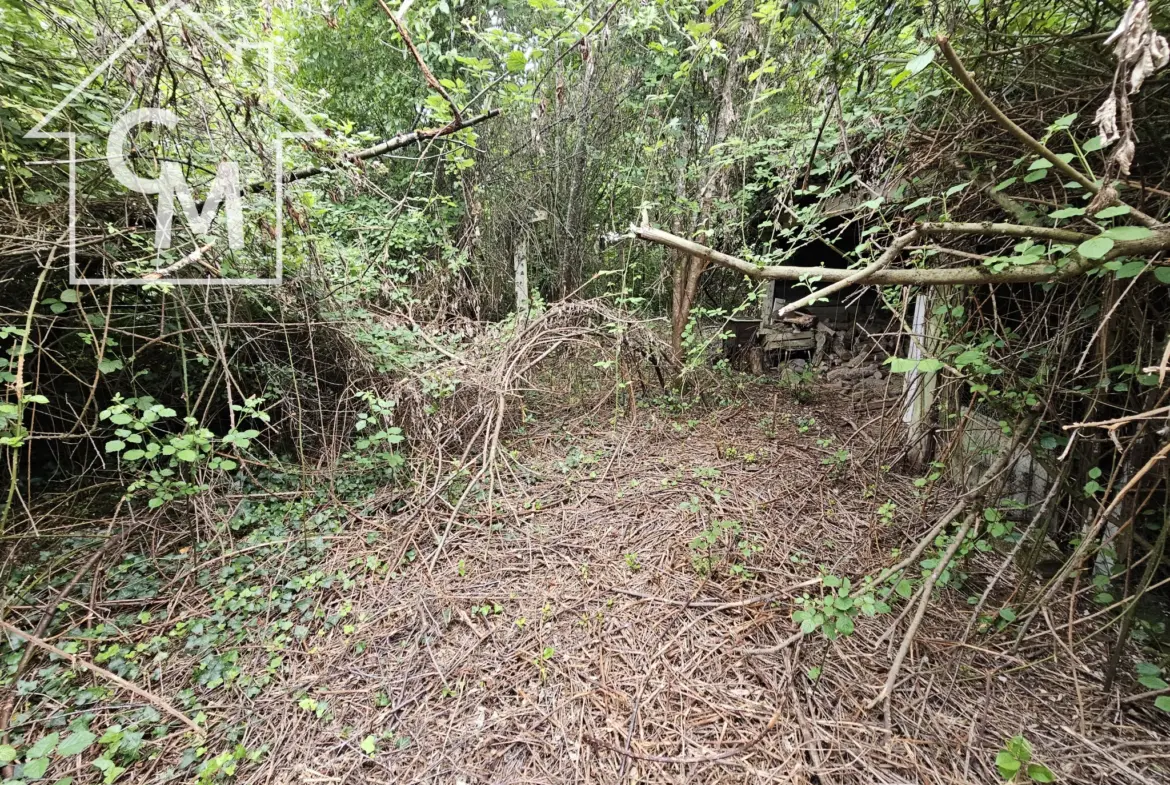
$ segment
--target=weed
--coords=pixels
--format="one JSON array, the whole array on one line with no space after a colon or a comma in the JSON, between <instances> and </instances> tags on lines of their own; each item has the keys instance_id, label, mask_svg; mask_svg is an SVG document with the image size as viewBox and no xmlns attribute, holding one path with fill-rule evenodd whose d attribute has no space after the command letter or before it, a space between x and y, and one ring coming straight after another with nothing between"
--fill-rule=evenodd
<instances>
[{"instance_id":1,"label":"weed","mask_svg":"<svg viewBox=\"0 0 1170 785\"><path fill-rule=\"evenodd\" d=\"M642 566L640 563L638 555L632 552L624 554L624 560L628 569L632 572L636 572L640 570Z\"/></svg>"},{"instance_id":2,"label":"weed","mask_svg":"<svg viewBox=\"0 0 1170 785\"><path fill-rule=\"evenodd\" d=\"M1030 743L1020 734L1008 740L996 756L995 763L997 769L1006 782L1015 783L1030 781L1040 783L1050 783L1055 781L1055 775L1046 765L1032 762L1033 749Z\"/></svg>"}]
</instances>

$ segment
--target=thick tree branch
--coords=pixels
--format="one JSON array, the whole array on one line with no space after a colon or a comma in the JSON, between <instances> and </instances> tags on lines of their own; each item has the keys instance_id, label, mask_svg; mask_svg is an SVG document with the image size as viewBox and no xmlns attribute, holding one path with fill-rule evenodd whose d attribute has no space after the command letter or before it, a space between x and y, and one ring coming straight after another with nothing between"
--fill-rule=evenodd
<instances>
[{"instance_id":1,"label":"thick tree branch","mask_svg":"<svg viewBox=\"0 0 1170 785\"><path fill-rule=\"evenodd\" d=\"M920 231L915 229L898 237L880 257L868 266L823 288L784 306L780 311L775 314L775 318L779 318L815 302L851 285L856 285L866 282L900 255L902 251L919 237Z\"/></svg>"},{"instance_id":2,"label":"thick tree branch","mask_svg":"<svg viewBox=\"0 0 1170 785\"><path fill-rule=\"evenodd\" d=\"M930 286L1052 282L1071 279L1086 273L1112 258L1130 255L1145 255L1170 248L1170 231L1162 231L1141 240L1116 242L1112 250L1101 259L1092 260L1073 254L1073 261L1054 273L1047 264L1034 264L997 272L984 267L967 267L944 269L880 269L865 276L864 283L876 285L919 285ZM629 230L635 237L665 246L739 272L754 279L775 280L803 280L812 275L828 283L841 282L857 275L857 270L816 267L784 266L762 266L655 228L632 225ZM922 235L982 234L1073 242L1083 241L1088 235L1057 229L991 223L955 224L926 223L915 230ZM906 238L903 234L895 243Z\"/></svg>"}]
</instances>

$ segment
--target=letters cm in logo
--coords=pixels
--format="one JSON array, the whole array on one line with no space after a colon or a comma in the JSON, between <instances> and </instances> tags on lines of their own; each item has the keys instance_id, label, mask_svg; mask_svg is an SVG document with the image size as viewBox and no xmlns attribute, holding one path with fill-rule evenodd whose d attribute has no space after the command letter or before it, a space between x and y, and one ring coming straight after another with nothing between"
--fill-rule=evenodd
<instances>
[{"instance_id":1,"label":"letters cm in logo","mask_svg":"<svg viewBox=\"0 0 1170 785\"><path fill-rule=\"evenodd\" d=\"M177 198L190 230L196 235L208 235L221 203L225 205L228 245L232 250L243 250L244 244L242 204L238 163L227 161L218 164L215 177L201 211L178 163L170 161L162 162L158 179L138 177L127 164L123 152L127 136L135 126L152 122L174 130L180 118L168 109L147 108L133 111L119 118L110 131L107 142L107 160L117 181L131 191L144 194L157 194L155 244L157 252L171 247L171 233Z\"/></svg>"}]
</instances>

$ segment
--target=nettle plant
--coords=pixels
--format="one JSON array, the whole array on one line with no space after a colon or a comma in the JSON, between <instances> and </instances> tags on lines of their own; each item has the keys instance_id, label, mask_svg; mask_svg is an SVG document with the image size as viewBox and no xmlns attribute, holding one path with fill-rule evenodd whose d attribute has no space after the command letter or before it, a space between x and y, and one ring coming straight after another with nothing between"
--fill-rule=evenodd
<instances>
[{"instance_id":1,"label":"nettle plant","mask_svg":"<svg viewBox=\"0 0 1170 785\"><path fill-rule=\"evenodd\" d=\"M792 615L793 621L799 623L801 632L806 635L811 634L819 629L827 639L832 640L852 634L855 626L854 619L859 613L868 617L890 612L890 607L875 591L874 583L867 577L855 593L850 578L823 573L821 580L821 594L818 598L806 593L794 601L799 607Z\"/></svg>"},{"instance_id":2,"label":"nettle plant","mask_svg":"<svg viewBox=\"0 0 1170 785\"><path fill-rule=\"evenodd\" d=\"M180 419L174 409L161 404L149 396L125 398L116 393L111 406L100 412L99 419L114 426L113 435L104 445L105 453L118 455L120 462L142 468L142 473L128 488L129 494L144 490L152 494L147 506L155 509L170 501L206 490L207 486L186 479L194 468L201 466L230 473L239 467L236 460L223 454L224 450L247 451L260 430L232 428L222 438L199 424L195 418L188 416ZM255 418L267 423L270 415L258 408L263 402L263 398L249 397L244 404L231 407L244 419ZM173 432L179 422L182 426L178 433Z\"/></svg>"},{"instance_id":3,"label":"nettle plant","mask_svg":"<svg viewBox=\"0 0 1170 785\"><path fill-rule=\"evenodd\" d=\"M742 580L751 580L756 576L747 569L745 562L762 551L762 547L742 533L742 527L739 521L716 520L708 527L699 533L689 544L693 569L700 576L710 576L726 561L728 565L728 574ZM728 558L728 554L738 552L740 559Z\"/></svg>"},{"instance_id":4,"label":"nettle plant","mask_svg":"<svg viewBox=\"0 0 1170 785\"><path fill-rule=\"evenodd\" d=\"M345 455L346 460L362 471L382 471L388 476L406 463L401 453L392 448L406 440L400 427L391 426L378 428L380 424L390 421L396 405L395 401L382 398L369 391L356 393L357 398L366 404L367 411L358 413L354 428L358 436L353 445L354 449Z\"/></svg>"}]
</instances>

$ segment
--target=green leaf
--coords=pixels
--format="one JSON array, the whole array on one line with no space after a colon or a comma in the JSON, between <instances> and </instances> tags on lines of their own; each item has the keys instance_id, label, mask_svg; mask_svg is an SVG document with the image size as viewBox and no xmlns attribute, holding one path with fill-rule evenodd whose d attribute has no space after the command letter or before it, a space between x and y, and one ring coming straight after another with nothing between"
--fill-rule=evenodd
<instances>
[{"instance_id":1,"label":"green leaf","mask_svg":"<svg viewBox=\"0 0 1170 785\"><path fill-rule=\"evenodd\" d=\"M527 59L524 53L519 50L513 50L505 57L505 63L507 70L511 73L518 73L524 70L527 64Z\"/></svg>"},{"instance_id":2,"label":"green leaf","mask_svg":"<svg viewBox=\"0 0 1170 785\"><path fill-rule=\"evenodd\" d=\"M360 742L360 746L363 751L370 755L374 754L376 750L376 737L372 735L368 735Z\"/></svg>"},{"instance_id":3,"label":"green leaf","mask_svg":"<svg viewBox=\"0 0 1170 785\"><path fill-rule=\"evenodd\" d=\"M1107 230L1100 236L1105 237L1118 241L1132 241L1145 239L1153 235L1153 232L1148 228L1140 226L1118 226Z\"/></svg>"},{"instance_id":4,"label":"green leaf","mask_svg":"<svg viewBox=\"0 0 1170 785\"><path fill-rule=\"evenodd\" d=\"M1061 219L1084 215L1086 211L1082 208L1068 207L1049 213L1048 217L1054 219Z\"/></svg>"},{"instance_id":5,"label":"green leaf","mask_svg":"<svg viewBox=\"0 0 1170 785\"><path fill-rule=\"evenodd\" d=\"M79 730L62 740L57 749L57 754L63 757L68 757L82 753L92 744L97 737L94 733L84 730Z\"/></svg>"},{"instance_id":6,"label":"green leaf","mask_svg":"<svg viewBox=\"0 0 1170 785\"><path fill-rule=\"evenodd\" d=\"M1026 763L1030 761L1032 756L1032 746L1023 735L1016 735L1009 740L1004 748L1015 758L1022 763Z\"/></svg>"},{"instance_id":7,"label":"green leaf","mask_svg":"<svg viewBox=\"0 0 1170 785\"><path fill-rule=\"evenodd\" d=\"M1018 178L1013 176L999 183L992 189L995 193L1003 190L1009 187L1016 182L1017 182Z\"/></svg>"},{"instance_id":8,"label":"green leaf","mask_svg":"<svg viewBox=\"0 0 1170 785\"><path fill-rule=\"evenodd\" d=\"M936 50L932 47L915 57L908 62L905 70L912 76L918 74L930 65L934 60Z\"/></svg>"},{"instance_id":9,"label":"green leaf","mask_svg":"<svg viewBox=\"0 0 1170 785\"><path fill-rule=\"evenodd\" d=\"M711 16L728 2L730 0L716 0L708 6L705 12L705 16Z\"/></svg>"},{"instance_id":10,"label":"green leaf","mask_svg":"<svg viewBox=\"0 0 1170 785\"><path fill-rule=\"evenodd\" d=\"M1035 182L1045 178L1049 170L1043 168L1030 171L1023 179L1024 182L1029 183Z\"/></svg>"},{"instance_id":11,"label":"green leaf","mask_svg":"<svg viewBox=\"0 0 1170 785\"><path fill-rule=\"evenodd\" d=\"M1118 205L1105 208L1095 213L1094 217L1098 219L1108 219L1128 214L1131 212L1131 208L1127 206L1122 206Z\"/></svg>"},{"instance_id":12,"label":"green leaf","mask_svg":"<svg viewBox=\"0 0 1170 785\"><path fill-rule=\"evenodd\" d=\"M121 360L115 359L103 359L98 365L99 371L103 374L108 374L114 372L123 368L123 364Z\"/></svg>"},{"instance_id":13,"label":"green leaf","mask_svg":"<svg viewBox=\"0 0 1170 785\"><path fill-rule=\"evenodd\" d=\"M1026 771L1029 778L1038 783L1051 783L1055 781L1055 775L1047 767L1042 764L1029 764Z\"/></svg>"},{"instance_id":14,"label":"green leaf","mask_svg":"<svg viewBox=\"0 0 1170 785\"><path fill-rule=\"evenodd\" d=\"M944 367L942 362L935 358L925 358L918 361L918 371L925 373L930 373L939 371Z\"/></svg>"},{"instance_id":15,"label":"green leaf","mask_svg":"<svg viewBox=\"0 0 1170 785\"><path fill-rule=\"evenodd\" d=\"M1094 260L1101 259L1112 250L1115 242L1111 239L1103 236L1099 236L1083 242L1078 246L1077 250L1080 255L1088 259Z\"/></svg>"},{"instance_id":16,"label":"green leaf","mask_svg":"<svg viewBox=\"0 0 1170 785\"><path fill-rule=\"evenodd\" d=\"M177 451L176 456L179 460L187 462L193 462L197 460L198 456L195 450L187 449Z\"/></svg>"},{"instance_id":17,"label":"green leaf","mask_svg":"<svg viewBox=\"0 0 1170 785\"><path fill-rule=\"evenodd\" d=\"M1021 767L1021 763L1009 752L1004 750L998 753L995 760L996 767L1005 780L1011 780Z\"/></svg>"},{"instance_id":18,"label":"green leaf","mask_svg":"<svg viewBox=\"0 0 1170 785\"><path fill-rule=\"evenodd\" d=\"M1166 681L1156 676L1147 675L1138 679L1139 683L1151 690L1155 690L1164 689L1170 686Z\"/></svg>"},{"instance_id":19,"label":"green leaf","mask_svg":"<svg viewBox=\"0 0 1170 785\"><path fill-rule=\"evenodd\" d=\"M118 452L124 449L126 445L122 440L112 440L105 443L105 452L109 453L114 452Z\"/></svg>"},{"instance_id":20,"label":"green leaf","mask_svg":"<svg viewBox=\"0 0 1170 785\"><path fill-rule=\"evenodd\" d=\"M923 206L933 201L936 198L933 196L926 196L915 200L906 206L903 211L907 212Z\"/></svg>"},{"instance_id":21,"label":"green leaf","mask_svg":"<svg viewBox=\"0 0 1170 785\"><path fill-rule=\"evenodd\" d=\"M59 300L64 303L76 303L78 300L78 296L76 290L68 289L61 292L58 296Z\"/></svg>"},{"instance_id":22,"label":"green leaf","mask_svg":"<svg viewBox=\"0 0 1170 785\"><path fill-rule=\"evenodd\" d=\"M1103 148L1101 137L1099 135L1091 138L1084 143L1083 148L1084 152L1088 153L1097 151Z\"/></svg>"},{"instance_id":23,"label":"green leaf","mask_svg":"<svg viewBox=\"0 0 1170 785\"><path fill-rule=\"evenodd\" d=\"M836 624L837 631L842 635L850 635L854 630L854 622L849 616L843 615L837 617Z\"/></svg>"},{"instance_id":24,"label":"green leaf","mask_svg":"<svg viewBox=\"0 0 1170 785\"><path fill-rule=\"evenodd\" d=\"M1170 266L1160 266L1154 269L1155 278L1160 282L1164 284L1170 284Z\"/></svg>"},{"instance_id":25,"label":"green leaf","mask_svg":"<svg viewBox=\"0 0 1170 785\"><path fill-rule=\"evenodd\" d=\"M124 460L133 461L141 459L145 454L144 450L138 449L126 451L122 456Z\"/></svg>"},{"instance_id":26,"label":"green leaf","mask_svg":"<svg viewBox=\"0 0 1170 785\"><path fill-rule=\"evenodd\" d=\"M1017 617L1016 613L1010 607L1004 607L999 612L999 616L1006 621L1011 622L1015 621Z\"/></svg>"},{"instance_id":27,"label":"green leaf","mask_svg":"<svg viewBox=\"0 0 1170 785\"><path fill-rule=\"evenodd\" d=\"M23 767L23 776L30 779L39 779L43 777L48 767L49 761L48 757L39 757L27 761Z\"/></svg>"},{"instance_id":28,"label":"green leaf","mask_svg":"<svg viewBox=\"0 0 1170 785\"><path fill-rule=\"evenodd\" d=\"M1052 162L1045 158L1038 158L1032 162L1032 163L1029 167L1029 171L1033 171L1043 169L1047 169L1053 166Z\"/></svg>"},{"instance_id":29,"label":"green leaf","mask_svg":"<svg viewBox=\"0 0 1170 785\"><path fill-rule=\"evenodd\" d=\"M1170 696L1163 695L1156 698L1154 703L1155 707L1165 712L1170 713Z\"/></svg>"},{"instance_id":30,"label":"green leaf","mask_svg":"<svg viewBox=\"0 0 1170 785\"><path fill-rule=\"evenodd\" d=\"M1135 277L1142 273L1146 266L1145 262L1138 260L1125 263L1115 271L1115 278L1120 279L1126 279Z\"/></svg>"},{"instance_id":31,"label":"green leaf","mask_svg":"<svg viewBox=\"0 0 1170 785\"><path fill-rule=\"evenodd\" d=\"M901 580L896 584L895 589L896 593L902 597L908 599L912 593L912 584L907 580Z\"/></svg>"},{"instance_id":32,"label":"green leaf","mask_svg":"<svg viewBox=\"0 0 1170 785\"><path fill-rule=\"evenodd\" d=\"M0 763L8 763L14 760L17 756L17 751L11 745L0 745Z\"/></svg>"}]
</instances>

